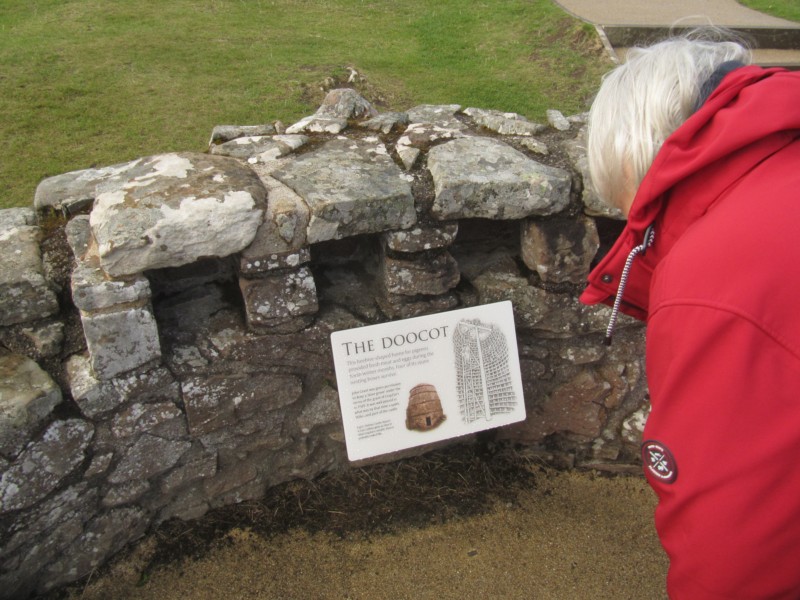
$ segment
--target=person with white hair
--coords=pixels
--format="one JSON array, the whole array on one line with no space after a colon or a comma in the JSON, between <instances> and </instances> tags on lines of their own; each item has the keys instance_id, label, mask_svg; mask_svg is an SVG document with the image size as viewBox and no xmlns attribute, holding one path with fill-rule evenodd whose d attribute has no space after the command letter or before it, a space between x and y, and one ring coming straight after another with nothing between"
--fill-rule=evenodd
<instances>
[{"instance_id":1,"label":"person with white hair","mask_svg":"<svg viewBox=\"0 0 800 600\"><path fill-rule=\"evenodd\" d=\"M800 598L800 72L751 65L751 52L742 44L706 31L669 39L649 47L630 50L626 62L606 75L590 111L587 148L592 186L601 197L628 217L621 235L592 271L581 300L588 304L604 303L614 306L607 337L609 343L618 311L647 321L646 368L652 408L643 435L642 456L646 477L658 496L655 525L670 562L666 591L675 599Z\"/></svg>"}]
</instances>

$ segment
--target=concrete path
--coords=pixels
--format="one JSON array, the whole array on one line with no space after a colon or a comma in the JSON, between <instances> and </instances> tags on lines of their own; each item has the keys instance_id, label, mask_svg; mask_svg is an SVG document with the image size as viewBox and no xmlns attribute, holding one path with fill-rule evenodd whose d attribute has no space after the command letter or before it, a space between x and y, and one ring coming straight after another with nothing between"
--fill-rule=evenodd
<instances>
[{"instance_id":1,"label":"concrete path","mask_svg":"<svg viewBox=\"0 0 800 600\"><path fill-rule=\"evenodd\" d=\"M800 68L800 23L773 17L745 7L733 0L556 0L559 5L574 16L595 25L615 60L622 59L627 47L648 42L665 37L671 28L689 28L694 26L711 24L736 30L753 40L755 48L755 63L767 66L786 66L790 68Z\"/></svg>"}]
</instances>

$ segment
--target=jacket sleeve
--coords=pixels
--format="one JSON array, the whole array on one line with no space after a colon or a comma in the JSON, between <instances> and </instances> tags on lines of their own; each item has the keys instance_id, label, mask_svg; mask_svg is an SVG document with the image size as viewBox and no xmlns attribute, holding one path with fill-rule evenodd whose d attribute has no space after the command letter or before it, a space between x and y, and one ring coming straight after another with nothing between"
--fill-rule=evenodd
<instances>
[{"instance_id":1,"label":"jacket sleeve","mask_svg":"<svg viewBox=\"0 0 800 600\"><path fill-rule=\"evenodd\" d=\"M655 524L670 561L668 588L671 599L772 598L796 598L800 596L800 399L800 358L778 333L767 331L754 320L720 303L675 301L661 305L652 314L648 326L647 369L653 407L644 432L643 457L645 471L659 498Z\"/></svg>"}]
</instances>

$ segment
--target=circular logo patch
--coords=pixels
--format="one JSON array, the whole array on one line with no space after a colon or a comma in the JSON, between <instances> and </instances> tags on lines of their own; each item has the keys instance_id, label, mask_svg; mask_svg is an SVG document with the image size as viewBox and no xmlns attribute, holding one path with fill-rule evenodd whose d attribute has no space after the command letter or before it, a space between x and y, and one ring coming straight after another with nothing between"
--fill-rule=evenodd
<instances>
[{"instance_id":1,"label":"circular logo patch","mask_svg":"<svg viewBox=\"0 0 800 600\"><path fill-rule=\"evenodd\" d=\"M645 469L654 477L659 481L663 483L673 483L677 476L677 464L670 450L663 444L657 441L650 440L643 443L642 448L642 458Z\"/></svg>"}]
</instances>

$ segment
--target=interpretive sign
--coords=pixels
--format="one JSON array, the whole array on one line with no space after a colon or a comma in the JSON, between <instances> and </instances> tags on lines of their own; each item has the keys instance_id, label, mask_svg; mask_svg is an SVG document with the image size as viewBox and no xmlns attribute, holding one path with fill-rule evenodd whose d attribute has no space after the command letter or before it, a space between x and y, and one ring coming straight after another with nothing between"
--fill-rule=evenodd
<instances>
[{"instance_id":1,"label":"interpretive sign","mask_svg":"<svg viewBox=\"0 0 800 600\"><path fill-rule=\"evenodd\" d=\"M382 324L335 332L331 336L331 340L348 455L354 461L501 426L524 420L525 412L513 314L511 303L507 301Z\"/></svg>"}]
</instances>

